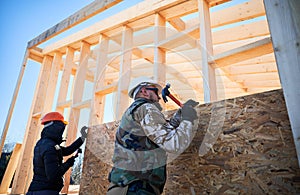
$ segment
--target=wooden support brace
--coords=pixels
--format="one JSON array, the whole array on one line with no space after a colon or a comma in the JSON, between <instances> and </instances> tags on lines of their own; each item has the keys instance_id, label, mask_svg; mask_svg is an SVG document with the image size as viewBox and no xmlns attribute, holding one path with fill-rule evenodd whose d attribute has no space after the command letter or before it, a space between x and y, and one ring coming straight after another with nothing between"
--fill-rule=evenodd
<instances>
[{"instance_id":1,"label":"wooden support brace","mask_svg":"<svg viewBox=\"0 0 300 195\"><path fill-rule=\"evenodd\" d=\"M13 98L10 105L8 113L6 119L1 136L0 154L1 157L3 147L5 142L6 137L10 123L14 108L18 95L19 91L22 81L26 66L29 54L29 52L30 51L26 50L21 68L19 74L16 86L14 91Z\"/></svg>"},{"instance_id":2,"label":"wooden support brace","mask_svg":"<svg viewBox=\"0 0 300 195\"><path fill-rule=\"evenodd\" d=\"M0 188L0 193L3 194L7 194L8 192L9 187L12 180L17 167L17 164L19 160L21 149L22 144L17 143L15 146L10 158L9 162L6 169L4 176L3 176Z\"/></svg>"}]
</instances>

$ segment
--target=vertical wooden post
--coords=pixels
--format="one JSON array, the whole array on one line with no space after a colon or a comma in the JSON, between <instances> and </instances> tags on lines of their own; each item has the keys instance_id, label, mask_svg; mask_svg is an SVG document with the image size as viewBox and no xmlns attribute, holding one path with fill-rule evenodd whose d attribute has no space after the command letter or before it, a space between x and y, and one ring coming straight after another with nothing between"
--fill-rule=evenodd
<instances>
[{"instance_id":1,"label":"vertical wooden post","mask_svg":"<svg viewBox=\"0 0 300 195\"><path fill-rule=\"evenodd\" d=\"M217 91L216 82L215 69L208 63L209 61L209 56L213 55L212 39L210 21L209 6L206 0L198 0L198 7L200 26L200 43L202 59L202 71L204 94L204 102L209 102L217 100Z\"/></svg>"},{"instance_id":2,"label":"vertical wooden post","mask_svg":"<svg viewBox=\"0 0 300 195\"><path fill-rule=\"evenodd\" d=\"M7 194L8 192L9 186L13 178L13 176L16 170L21 150L21 146L23 145L17 143L15 146L10 158L9 162L2 180L0 188L0 193L3 194Z\"/></svg>"},{"instance_id":3,"label":"vertical wooden post","mask_svg":"<svg viewBox=\"0 0 300 195\"><path fill-rule=\"evenodd\" d=\"M99 51L97 55L96 64L96 73L94 79L94 93L91 105L91 109L90 116L89 126L97 125L102 123L103 121L104 115L105 95L101 94L99 94L96 92L104 88L105 84L104 82L105 78L105 74L107 59L108 44L109 42L108 38L105 35L101 34L99 40Z\"/></svg>"},{"instance_id":4,"label":"vertical wooden post","mask_svg":"<svg viewBox=\"0 0 300 195\"><path fill-rule=\"evenodd\" d=\"M40 114L43 110L45 101L44 101L47 95L47 87L50 74L51 70L52 62L53 58L50 56L45 56L42 64L39 77L37 82L37 86L35 92L32 105L30 112L25 134L23 141L21 154L20 158L14 178L12 189L12 194L20 194L24 193L27 189L27 182L31 181L29 177L30 173L30 168L32 163L33 149L36 142L37 135L39 134L40 124L39 120L41 115Z\"/></svg>"},{"instance_id":5,"label":"vertical wooden post","mask_svg":"<svg viewBox=\"0 0 300 195\"><path fill-rule=\"evenodd\" d=\"M48 82L47 95L45 98L44 114L52 110L53 103L56 89L58 77L59 72L62 61L62 54L58 52L56 52L54 56L52 67L49 80Z\"/></svg>"},{"instance_id":6,"label":"vertical wooden post","mask_svg":"<svg viewBox=\"0 0 300 195\"><path fill-rule=\"evenodd\" d=\"M120 68L118 86L117 98L116 107L116 120L120 120L122 115L127 108L129 103L129 99L127 93L128 88L130 80L131 72L132 49L133 41L133 30L130 28L126 26L123 27L122 36L122 51L120 64Z\"/></svg>"},{"instance_id":7,"label":"vertical wooden post","mask_svg":"<svg viewBox=\"0 0 300 195\"><path fill-rule=\"evenodd\" d=\"M158 45L160 41L164 40L166 36L166 20L160 14L156 13L155 15L155 19L154 42L155 47L154 48L154 80L159 82L161 83L165 83L166 77L166 69L165 65L166 61L166 52L157 46Z\"/></svg>"},{"instance_id":8,"label":"vertical wooden post","mask_svg":"<svg viewBox=\"0 0 300 195\"><path fill-rule=\"evenodd\" d=\"M299 87L300 79L300 16L300 5L298 0L264 0L267 18L272 39L273 46L281 83L285 99L292 130L298 158L298 163L300 167L300 120L299 116L300 104L299 105L300 93Z\"/></svg>"},{"instance_id":9,"label":"vertical wooden post","mask_svg":"<svg viewBox=\"0 0 300 195\"><path fill-rule=\"evenodd\" d=\"M68 46L66 53L66 57L63 70L60 87L57 104L58 102L58 104L65 101L66 101L67 94L69 86L72 69L74 62L73 63L74 58L74 54L75 50L73 48L69 47ZM56 110L61 113L65 112L64 111L64 107L61 107L57 106Z\"/></svg>"},{"instance_id":10,"label":"vertical wooden post","mask_svg":"<svg viewBox=\"0 0 300 195\"><path fill-rule=\"evenodd\" d=\"M82 99L84 88L85 80L90 52L90 46L91 45L86 42L82 41L81 44L79 67L78 68L75 76L74 85L73 98L72 105L76 105L74 104L79 103L83 100ZM69 123L67 127L67 135L66 146L68 146L76 139L80 114L80 109L75 107L71 107L69 119ZM66 172L65 176L65 180L64 187L62 191L64 193L68 193L68 191L72 169L71 168ZM65 160L69 158L70 157L64 157Z\"/></svg>"},{"instance_id":11,"label":"vertical wooden post","mask_svg":"<svg viewBox=\"0 0 300 195\"><path fill-rule=\"evenodd\" d=\"M10 105L8 113L6 119L5 123L1 136L0 154L0 158L1 156L7 134L10 123L14 108L18 95L22 80L25 70L29 54L29 52L30 51L26 50L21 68L19 74L16 86L13 94L13 98Z\"/></svg>"}]
</instances>

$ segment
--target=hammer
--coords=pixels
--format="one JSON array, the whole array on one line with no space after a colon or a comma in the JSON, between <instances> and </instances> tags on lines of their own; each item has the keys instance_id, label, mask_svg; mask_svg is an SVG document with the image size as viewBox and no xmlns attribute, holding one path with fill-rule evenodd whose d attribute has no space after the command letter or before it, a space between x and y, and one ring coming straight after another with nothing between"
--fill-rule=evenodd
<instances>
[{"instance_id":1,"label":"hammer","mask_svg":"<svg viewBox=\"0 0 300 195\"><path fill-rule=\"evenodd\" d=\"M166 87L162 89L162 97L165 103L168 101L167 96L171 98L178 106L182 107L184 105L169 92L170 84L168 84L170 83L166 84Z\"/></svg>"}]
</instances>

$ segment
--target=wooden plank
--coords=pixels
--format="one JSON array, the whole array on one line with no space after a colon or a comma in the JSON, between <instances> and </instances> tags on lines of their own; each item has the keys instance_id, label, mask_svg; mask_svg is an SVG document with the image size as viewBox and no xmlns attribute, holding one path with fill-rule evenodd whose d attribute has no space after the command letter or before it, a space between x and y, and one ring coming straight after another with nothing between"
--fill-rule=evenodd
<instances>
[{"instance_id":1,"label":"wooden plank","mask_svg":"<svg viewBox=\"0 0 300 195\"><path fill-rule=\"evenodd\" d=\"M34 48L30 48L29 51L29 59L31 59L39 63L42 63L43 59L42 49L41 49L37 47L32 47Z\"/></svg>"},{"instance_id":2,"label":"wooden plank","mask_svg":"<svg viewBox=\"0 0 300 195\"><path fill-rule=\"evenodd\" d=\"M2 151L5 141L10 123L13 112L15 106L16 100L18 96L19 91L22 81L25 70L26 67L29 54L29 51L27 50L26 49L23 61L19 72L19 76L18 77L16 86L14 90L13 96L9 109L5 122L1 136L0 154L0 158L1 157Z\"/></svg>"},{"instance_id":3,"label":"wooden plank","mask_svg":"<svg viewBox=\"0 0 300 195\"><path fill-rule=\"evenodd\" d=\"M184 31L185 29L185 22L181 19L179 18L181 17L176 17L178 18L174 18L167 21L177 30L180 31Z\"/></svg>"},{"instance_id":4,"label":"wooden plank","mask_svg":"<svg viewBox=\"0 0 300 195\"><path fill-rule=\"evenodd\" d=\"M198 0L198 7L200 26L200 35L201 33L200 40L201 49L202 63L202 69L204 84L203 89L204 87L204 101L206 102L210 102L214 101L218 99L217 94L216 82L215 69L209 63L209 56L213 54L212 39L210 23L210 19L208 3L204 0Z\"/></svg>"},{"instance_id":5,"label":"wooden plank","mask_svg":"<svg viewBox=\"0 0 300 195\"><path fill-rule=\"evenodd\" d=\"M118 84L119 83L115 82L109 85L107 85L101 88L96 89L95 92L97 94L100 96L106 95L117 91L118 85Z\"/></svg>"},{"instance_id":6,"label":"wooden plank","mask_svg":"<svg viewBox=\"0 0 300 195\"><path fill-rule=\"evenodd\" d=\"M172 49L184 44L188 44L193 48L197 46L197 40L190 36L189 34L190 34L196 31L199 31L199 25L196 25L182 32L180 32L172 36L167 38L168 39L163 39L158 43L158 47L162 48L166 50L172 50Z\"/></svg>"},{"instance_id":7,"label":"wooden plank","mask_svg":"<svg viewBox=\"0 0 300 195\"><path fill-rule=\"evenodd\" d=\"M66 108L71 107L72 103L72 100L66 100L68 101L57 102L57 108L63 109Z\"/></svg>"},{"instance_id":8,"label":"wooden plank","mask_svg":"<svg viewBox=\"0 0 300 195\"><path fill-rule=\"evenodd\" d=\"M66 145L68 146L76 139L80 114L80 108L73 107L74 105L79 104L82 102L82 98L84 89L84 85L86 76L87 69L89 56L90 56L90 44L87 43L83 41L81 44L80 57L79 66L74 79L74 90L72 94L73 95L72 102L72 106L70 112L69 119L69 123L67 127L67 136ZM70 176L72 171L72 167L66 172L65 177L65 181L64 186L62 190L63 193L68 193L68 190L70 182ZM70 157L69 156L64 158L64 160L65 160Z\"/></svg>"},{"instance_id":9,"label":"wooden plank","mask_svg":"<svg viewBox=\"0 0 300 195\"><path fill-rule=\"evenodd\" d=\"M35 38L28 42L27 48L32 48L32 47L42 43L59 34L67 30L84 21L105 10L122 1L123 0L107 0L103 1L95 0L95 1L81 9L59 23L55 25L41 34Z\"/></svg>"},{"instance_id":10,"label":"wooden plank","mask_svg":"<svg viewBox=\"0 0 300 195\"><path fill-rule=\"evenodd\" d=\"M236 5L237 6L232 6L228 8L223 9L216 12L212 12L211 15L211 27L214 28L242 21L246 20L265 15L265 11L263 3L263 0L252 0Z\"/></svg>"},{"instance_id":11,"label":"wooden plank","mask_svg":"<svg viewBox=\"0 0 300 195\"><path fill-rule=\"evenodd\" d=\"M132 53L133 37L133 29L129 28L126 26L123 27L122 42L122 52L120 64L120 68L118 84L117 100L116 105L116 120L120 120L124 112L127 108L129 104L129 100L127 92L130 80L131 74Z\"/></svg>"},{"instance_id":12,"label":"wooden plank","mask_svg":"<svg viewBox=\"0 0 300 195\"><path fill-rule=\"evenodd\" d=\"M12 180L17 167L17 164L19 160L21 149L22 144L17 143L14 148L11 155L9 162L7 166L4 174L2 180L0 188L0 193L3 194L7 194L8 192L9 187Z\"/></svg>"},{"instance_id":13,"label":"wooden plank","mask_svg":"<svg viewBox=\"0 0 300 195\"><path fill-rule=\"evenodd\" d=\"M247 40L242 40L231 42L215 45L214 46L214 55L218 55L227 51L247 45L260 40L264 38L271 37L269 36L261 36L263 37L258 37L246 39Z\"/></svg>"},{"instance_id":14,"label":"wooden plank","mask_svg":"<svg viewBox=\"0 0 300 195\"><path fill-rule=\"evenodd\" d=\"M300 165L300 125L299 112L300 106L299 102L300 96L299 90L300 76L300 67L299 69L300 61L299 55L300 51L299 45L300 41L299 37L300 27L300 6L299 1L295 0L284 1L276 0L264 0L270 30L279 73L282 85L287 108L290 121L291 125L298 158L298 165Z\"/></svg>"},{"instance_id":15,"label":"wooden plank","mask_svg":"<svg viewBox=\"0 0 300 195\"><path fill-rule=\"evenodd\" d=\"M157 13L155 16L154 36L154 59L153 70L154 80L158 82L165 83L166 77L166 52L159 47L159 43L166 38L166 21L164 17Z\"/></svg>"},{"instance_id":16,"label":"wooden plank","mask_svg":"<svg viewBox=\"0 0 300 195\"><path fill-rule=\"evenodd\" d=\"M275 87L277 88L281 88L281 84L279 79L278 78L274 80L258 80L260 81L252 80L247 80L242 83L246 86L248 86L246 87L250 89L257 88L270 88L270 89Z\"/></svg>"},{"instance_id":17,"label":"wooden plank","mask_svg":"<svg viewBox=\"0 0 300 195\"><path fill-rule=\"evenodd\" d=\"M258 64L242 65L244 66L238 65L234 65L226 67L223 68L227 69L230 75L248 74L253 74L265 72L277 72L277 68L275 60L273 63L264 63Z\"/></svg>"},{"instance_id":18,"label":"wooden plank","mask_svg":"<svg viewBox=\"0 0 300 195\"><path fill-rule=\"evenodd\" d=\"M262 36L269 35L270 33L268 28L268 24L266 20L261 20L263 21L252 22L247 24L243 24L236 27L228 28L223 30L217 31L212 33L213 43L214 45L223 43L230 42L252 38Z\"/></svg>"},{"instance_id":19,"label":"wooden plank","mask_svg":"<svg viewBox=\"0 0 300 195\"><path fill-rule=\"evenodd\" d=\"M45 100L44 113L46 113L52 111L52 107L56 90L58 82L58 76L59 72L62 62L62 54L57 52L56 52L53 59L52 67L49 80L48 82L47 93L47 97L46 95Z\"/></svg>"},{"instance_id":20,"label":"wooden plank","mask_svg":"<svg viewBox=\"0 0 300 195\"><path fill-rule=\"evenodd\" d=\"M60 87L59 91L58 98L57 102L65 102L66 100L69 87L71 72L72 74L72 69L74 62L73 62L75 50L69 47L68 46L67 50L63 71L60 83ZM56 110L61 113L65 112L64 111L65 106L61 107L60 107L58 103L56 106Z\"/></svg>"},{"instance_id":21,"label":"wooden plank","mask_svg":"<svg viewBox=\"0 0 300 195\"><path fill-rule=\"evenodd\" d=\"M73 104L72 107L72 108L79 109L90 108L91 106L91 100L86 100L84 101L78 102Z\"/></svg>"},{"instance_id":22,"label":"wooden plank","mask_svg":"<svg viewBox=\"0 0 300 195\"><path fill-rule=\"evenodd\" d=\"M42 66L39 75L37 83L37 87L34 95L32 105L30 111L25 133L24 138L22 144L23 145L21 154L20 159L18 163L17 169L15 174L12 188L11 193L16 194L22 194L26 192L28 186L27 185L31 180L30 176L32 171L30 168L32 164L32 158L34 145L36 141L37 135L39 134L40 124L39 117L42 115L33 116L34 113L39 113L43 111L45 100L47 93L47 89L48 81L50 76L53 57L45 55Z\"/></svg>"},{"instance_id":23,"label":"wooden plank","mask_svg":"<svg viewBox=\"0 0 300 195\"><path fill-rule=\"evenodd\" d=\"M272 72L266 73L262 72L264 73L249 74L245 74L233 75L232 77L237 81L242 81L249 80L256 81L273 80L279 80L279 76L277 72Z\"/></svg>"},{"instance_id":24,"label":"wooden plank","mask_svg":"<svg viewBox=\"0 0 300 195\"><path fill-rule=\"evenodd\" d=\"M237 63L246 60L260 56L267 54L274 52L273 51L271 40L270 38L266 38L259 41L228 51L217 55L212 57L212 58L210 62L212 64L216 67L222 67Z\"/></svg>"},{"instance_id":25,"label":"wooden plank","mask_svg":"<svg viewBox=\"0 0 300 195\"><path fill-rule=\"evenodd\" d=\"M263 2L262 0L251 0L246 2L239 4L223 9L214 12L210 12L211 24L211 28L215 28L235 23L255 18L260 16L264 16L265 15L265 11L264 7ZM195 24L199 24L199 20L198 17L196 17L186 21L186 28L188 28L195 25Z\"/></svg>"},{"instance_id":26,"label":"wooden plank","mask_svg":"<svg viewBox=\"0 0 300 195\"><path fill-rule=\"evenodd\" d=\"M124 25L131 21L139 20L139 19L150 16L155 12L159 12L165 9L167 9L179 3L186 1L187 0L166 0L157 2L157 0L148 0L140 3L130 8L110 17L103 20L91 26L76 33L47 46L43 50L43 55L63 47L65 47L71 43L78 42L87 38L95 34L101 33Z\"/></svg>"},{"instance_id":27,"label":"wooden plank","mask_svg":"<svg viewBox=\"0 0 300 195\"><path fill-rule=\"evenodd\" d=\"M93 126L95 125L102 124L103 122L104 115L105 101L105 95L97 93L98 88L99 89L103 89L105 86L105 79L107 67L107 63L108 57L107 55L109 43L109 38L101 34L99 37L99 49L97 55L96 67L96 71L94 81L93 98L92 98L90 115L89 120L89 126Z\"/></svg>"}]
</instances>

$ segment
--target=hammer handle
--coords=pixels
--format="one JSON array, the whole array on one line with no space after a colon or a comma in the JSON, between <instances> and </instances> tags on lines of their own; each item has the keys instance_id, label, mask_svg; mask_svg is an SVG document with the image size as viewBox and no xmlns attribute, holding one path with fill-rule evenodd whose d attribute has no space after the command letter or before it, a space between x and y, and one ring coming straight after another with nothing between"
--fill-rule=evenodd
<instances>
[{"instance_id":1,"label":"hammer handle","mask_svg":"<svg viewBox=\"0 0 300 195\"><path fill-rule=\"evenodd\" d=\"M183 105L180 101L175 98L172 94L167 95L179 106L182 107Z\"/></svg>"}]
</instances>

